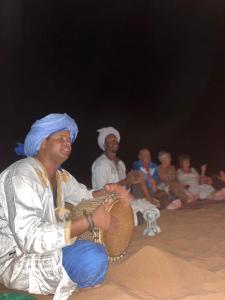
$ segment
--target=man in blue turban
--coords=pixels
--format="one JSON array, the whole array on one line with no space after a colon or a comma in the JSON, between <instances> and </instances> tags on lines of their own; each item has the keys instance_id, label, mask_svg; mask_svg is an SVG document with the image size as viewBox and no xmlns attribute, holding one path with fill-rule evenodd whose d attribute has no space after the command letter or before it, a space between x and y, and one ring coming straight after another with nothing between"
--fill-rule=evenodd
<instances>
[{"instance_id":1,"label":"man in blue turban","mask_svg":"<svg viewBox=\"0 0 225 300\"><path fill-rule=\"evenodd\" d=\"M68 130L70 133L70 138L73 143L76 138L78 133L78 129L77 125L73 119L66 113L62 114L56 113L52 113L41 119L36 121L32 126L29 132L26 137L24 145L18 142L18 147L15 149L18 155L24 155L28 157L32 157L36 155L40 148L42 141L47 138L52 134L59 131Z\"/></svg>"},{"instance_id":2,"label":"man in blue turban","mask_svg":"<svg viewBox=\"0 0 225 300\"><path fill-rule=\"evenodd\" d=\"M104 280L108 267L108 257L105 249L102 245L87 241L76 241L77 236L88 230L92 231L95 226L103 230L109 229L111 225L111 218L107 208L111 205L110 201L101 205L91 214L86 214L77 220L71 220L68 216L68 210L64 207L65 201L76 206L82 200L105 195L109 192L115 192L123 196L124 204L128 202L127 195L123 188L115 184L110 184L97 191L89 190L82 184L78 183L74 177L60 166L70 157L72 146L78 132L78 128L74 120L66 114L50 114L34 123L26 137L24 145L20 144L19 154L24 154L28 157L17 161L0 174L0 239L1 243L0 254L0 282L8 287L39 294L55 294L54 300L66 300L76 287L83 288L99 285Z\"/></svg>"}]
</instances>

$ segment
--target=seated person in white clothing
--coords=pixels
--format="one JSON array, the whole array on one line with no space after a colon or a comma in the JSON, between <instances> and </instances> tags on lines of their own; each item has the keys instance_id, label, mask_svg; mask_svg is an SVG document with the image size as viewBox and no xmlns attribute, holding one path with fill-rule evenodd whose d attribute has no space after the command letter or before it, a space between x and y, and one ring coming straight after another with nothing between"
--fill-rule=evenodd
<instances>
[{"instance_id":1,"label":"seated person in white clothing","mask_svg":"<svg viewBox=\"0 0 225 300\"><path fill-rule=\"evenodd\" d=\"M131 185L139 183L145 179L138 173L132 170L126 175L126 167L124 163L117 155L119 149L120 135L116 129L112 127L106 127L108 128L103 128L99 130L98 143L99 147L105 152L97 158L94 162L92 166L92 186L97 188L98 187L103 187L105 184L105 182L118 183L123 186L130 188Z\"/></svg>"},{"instance_id":2,"label":"seated person in white clothing","mask_svg":"<svg viewBox=\"0 0 225 300\"><path fill-rule=\"evenodd\" d=\"M29 292L33 294L55 294L54 300L66 300L76 288L89 288L100 284L105 278L108 268L108 255L103 246L89 241L82 240L76 240L78 236L88 230L93 232L94 226L106 231L114 224L108 210L110 202L102 204L91 214L85 214L79 218L73 220L65 208L66 202L76 206L85 199L104 196L106 192L115 192L121 195L121 201L125 204L129 203L128 195L120 185L109 185L99 191L89 191L85 185L78 183L74 177L61 166L69 159L72 149L72 145L78 133L76 121L66 114L52 113L38 120L32 125L25 139L24 145L20 144L19 149L15 148L17 153L28 157L15 162L0 174L0 283L7 287Z\"/></svg>"},{"instance_id":3,"label":"seated person in white clothing","mask_svg":"<svg viewBox=\"0 0 225 300\"><path fill-rule=\"evenodd\" d=\"M126 168L124 162L117 157L117 153L119 149L120 134L117 130L111 127L107 127L109 128L104 128L99 130L98 144L100 148L105 152L97 158L94 162L92 166L92 187L101 187L105 185L105 182L117 182L124 186L128 186L131 184L130 177L126 177Z\"/></svg>"},{"instance_id":4,"label":"seated person in white clothing","mask_svg":"<svg viewBox=\"0 0 225 300\"><path fill-rule=\"evenodd\" d=\"M199 174L195 168L191 167L190 159L190 155L182 155L180 156L179 157L179 168L177 171L177 178L180 183L186 188L187 192L188 192L196 196L196 198L201 199L212 199L212 197L215 191L213 187L211 185L204 183L209 181L207 181L206 170L207 166L202 164L201 169L201 175Z\"/></svg>"},{"instance_id":5,"label":"seated person in white clothing","mask_svg":"<svg viewBox=\"0 0 225 300\"><path fill-rule=\"evenodd\" d=\"M108 127L99 130L98 143L99 147L105 152L97 158L94 162L92 166L92 185L94 189L103 187L107 183L118 183L130 189L131 185L142 184L145 180L143 175L139 172L135 171L130 171L126 176L126 167L123 161L118 158L117 154L119 149L120 135L116 129L112 127ZM149 196L147 200L153 204L156 204L153 199Z\"/></svg>"},{"instance_id":6,"label":"seated person in white clothing","mask_svg":"<svg viewBox=\"0 0 225 300\"><path fill-rule=\"evenodd\" d=\"M105 152L97 158L94 162L92 166L92 185L94 189L103 187L107 183L117 183L128 188L135 184L139 184L140 182L144 181L144 177L139 172L131 171L126 176L126 168L124 163L117 155L119 149L120 135L116 129L112 127L107 127L99 130L98 143L99 147ZM144 223L139 214L140 219L138 223ZM132 205L133 211L134 209L134 205ZM137 207L137 202L135 201Z\"/></svg>"}]
</instances>

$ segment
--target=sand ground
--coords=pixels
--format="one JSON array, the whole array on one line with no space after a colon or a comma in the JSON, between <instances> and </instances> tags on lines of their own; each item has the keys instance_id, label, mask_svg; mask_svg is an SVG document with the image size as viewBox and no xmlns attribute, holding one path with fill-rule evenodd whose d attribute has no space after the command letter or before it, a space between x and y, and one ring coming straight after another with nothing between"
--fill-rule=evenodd
<instances>
[{"instance_id":1,"label":"sand ground","mask_svg":"<svg viewBox=\"0 0 225 300\"><path fill-rule=\"evenodd\" d=\"M144 225L136 228L132 243L125 258L118 262L110 265L109 273L104 283L101 287L94 289L80 291L73 294L69 300L135 300L139 299L154 300L225 300L225 203L218 203L216 204L200 204L196 209L186 209L174 211L161 211L161 216L159 222L162 232L155 237L146 237L142 235ZM52 296L36 296L35 297L40 300L52 300ZM1 286L0 292L8 290Z\"/></svg>"}]
</instances>

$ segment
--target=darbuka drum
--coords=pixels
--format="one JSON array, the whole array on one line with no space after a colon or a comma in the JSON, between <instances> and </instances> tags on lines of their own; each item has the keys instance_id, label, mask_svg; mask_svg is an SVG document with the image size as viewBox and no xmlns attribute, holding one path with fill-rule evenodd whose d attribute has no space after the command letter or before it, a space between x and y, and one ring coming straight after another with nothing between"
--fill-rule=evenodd
<instances>
[{"instance_id":1,"label":"darbuka drum","mask_svg":"<svg viewBox=\"0 0 225 300\"><path fill-rule=\"evenodd\" d=\"M112 217L113 223L115 227L106 231L101 230L97 228L94 229L93 233L87 232L79 236L79 239L91 240L97 243L104 245L111 261L116 261L124 256L128 247L130 244L133 236L134 224L133 212L130 205L125 206L118 199L114 199L110 207L109 211ZM103 203L104 199L93 198L89 200L83 201L77 206L72 208L72 219L75 219L81 217L85 209L87 213L92 213L96 207Z\"/></svg>"}]
</instances>

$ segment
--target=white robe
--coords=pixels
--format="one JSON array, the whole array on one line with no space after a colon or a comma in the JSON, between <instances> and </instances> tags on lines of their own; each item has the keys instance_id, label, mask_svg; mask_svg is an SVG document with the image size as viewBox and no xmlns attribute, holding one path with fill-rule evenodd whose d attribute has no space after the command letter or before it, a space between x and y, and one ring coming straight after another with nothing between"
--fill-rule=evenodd
<instances>
[{"instance_id":1,"label":"white robe","mask_svg":"<svg viewBox=\"0 0 225 300\"><path fill-rule=\"evenodd\" d=\"M118 160L117 164L112 160L111 160L103 153L102 155L97 158L94 162L92 166L92 187L95 189L101 189L105 184L112 183L117 183L122 180L126 177L126 168L124 163L122 160Z\"/></svg>"},{"instance_id":2,"label":"white robe","mask_svg":"<svg viewBox=\"0 0 225 300\"><path fill-rule=\"evenodd\" d=\"M193 168L192 167L190 173L186 173L184 172L180 169L177 170L177 178L178 180L181 184L189 186L188 188L188 192L197 196L198 196L199 199L207 199L207 197L211 196L215 191L215 190L211 185L205 184L199 184L200 174L199 176L198 172Z\"/></svg>"},{"instance_id":3,"label":"white robe","mask_svg":"<svg viewBox=\"0 0 225 300\"><path fill-rule=\"evenodd\" d=\"M72 243L76 240L70 238L70 222L65 220L57 223L54 204L52 189L43 167L35 158L26 158L16 162L0 174L0 278L0 282L9 288L27 291L30 293L43 294L56 293L54 299L67 299L76 286L69 278L62 266L62 248ZM79 184L73 176L63 169L57 172L57 207L64 207L64 203L67 202L76 205L83 199L88 199L92 197L92 191L88 191L85 185Z\"/></svg>"},{"instance_id":4,"label":"white robe","mask_svg":"<svg viewBox=\"0 0 225 300\"><path fill-rule=\"evenodd\" d=\"M92 187L95 189L101 189L105 185L109 183L117 183L122 180L126 178L126 167L123 161L119 159L117 163L116 163L108 158L107 157L104 153L102 155L97 158L94 162L92 166ZM133 211L134 219L134 223L136 227L138 224L137 213L139 212L143 213L148 209L152 209L153 205L152 205L143 198L144 199L135 199L131 200L131 204Z\"/></svg>"}]
</instances>

